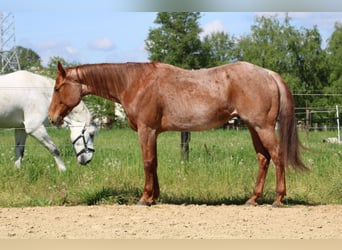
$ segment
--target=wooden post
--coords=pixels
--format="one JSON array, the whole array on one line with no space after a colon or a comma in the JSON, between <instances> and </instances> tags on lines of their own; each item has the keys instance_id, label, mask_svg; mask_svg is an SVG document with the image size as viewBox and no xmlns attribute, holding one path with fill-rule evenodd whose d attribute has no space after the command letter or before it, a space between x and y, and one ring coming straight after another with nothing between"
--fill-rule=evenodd
<instances>
[{"instance_id":1,"label":"wooden post","mask_svg":"<svg viewBox=\"0 0 342 250\"><path fill-rule=\"evenodd\" d=\"M310 116L310 111L307 104L306 105L306 127L305 125L306 129L306 138L309 139L310 122L311 117Z\"/></svg>"},{"instance_id":2,"label":"wooden post","mask_svg":"<svg viewBox=\"0 0 342 250\"><path fill-rule=\"evenodd\" d=\"M339 112L338 105L336 105L336 114L337 124L338 138L338 143L340 144L341 142L340 129L339 116Z\"/></svg>"},{"instance_id":3,"label":"wooden post","mask_svg":"<svg viewBox=\"0 0 342 250\"><path fill-rule=\"evenodd\" d=\"M189 157L189 148L190 136L190 132L181 132L181 161L184 162L188 161Z\"/></svg>"}]
</instances>

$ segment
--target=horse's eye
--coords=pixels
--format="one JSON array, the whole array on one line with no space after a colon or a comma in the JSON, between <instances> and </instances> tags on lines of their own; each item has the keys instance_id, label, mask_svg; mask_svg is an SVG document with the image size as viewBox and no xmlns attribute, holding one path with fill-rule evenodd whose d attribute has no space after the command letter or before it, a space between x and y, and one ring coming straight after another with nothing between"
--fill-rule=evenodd
<instances>
[{"instance_id":1,"label":"horse's eye","mask_svg":"<svg viewBox=\"0 0 342 250\"><path fill-rule=\"evenodd\" d=\"M55 93L56 92L59 92L60 89L56 87L57 88L54 88Z\"/></svg>"}]
</instances>

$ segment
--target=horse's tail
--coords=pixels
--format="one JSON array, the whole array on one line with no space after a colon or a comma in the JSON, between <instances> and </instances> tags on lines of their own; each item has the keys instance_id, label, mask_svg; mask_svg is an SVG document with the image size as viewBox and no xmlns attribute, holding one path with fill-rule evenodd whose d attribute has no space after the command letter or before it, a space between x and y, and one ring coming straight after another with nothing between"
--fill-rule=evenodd
<instances>
[{"instance_id":1,"label":"horse's tail","mask_svg":"<svg viewBox=\"0 0 342 250\"><path fill-rule=\"evenodd\" d=\"M278 120L279 134L280 148L284 163L284 166L288 167L290 165L297 170L308 170L308 168L303 162L301 158L300 151L301 148L304 148L299 139L298 134L296 123L294 104L293 96L284 80L276 73L272 72L273 77L276 80L279 91L279 99L280 97L279 106Z\"/></svg>"}]
</instances>

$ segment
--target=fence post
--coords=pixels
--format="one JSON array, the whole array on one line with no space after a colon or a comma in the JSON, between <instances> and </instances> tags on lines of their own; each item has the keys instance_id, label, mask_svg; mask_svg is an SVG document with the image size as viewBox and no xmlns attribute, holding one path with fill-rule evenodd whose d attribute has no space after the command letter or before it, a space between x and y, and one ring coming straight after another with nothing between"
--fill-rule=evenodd
<instances>
[{"instance_id":1,"label":"fence post","mask_svg":"<svg viewBox=\"0 0 342 250\"><path fill-rule=\"evenodd\" d=\"M337 123L338 137L338 143L340 144L341 143L340 132L339 116L339 112L338 105L336 105L336 111Z\"/></svg>"},{"instance_id":2,"label":"fence post","mask_svg":"<svg viewBox=\"0 0 342 250\"><path fill-rule=\"evenodd\" d=\"M188 161L189 157L189 148L190 136L190 132L181 132L181 161L184 162Z\"/></svg>"},{"instance_id":3,"label":"fence post","mask_svg":"<svg viewBox=\"0 0 342 250\"><path fill-rule=\"evenodd\" d=\"M306 122L305 126L306 132L306 138L309 139L310 122L310 111L306 103Z\"/></svg>"}]
</instances>

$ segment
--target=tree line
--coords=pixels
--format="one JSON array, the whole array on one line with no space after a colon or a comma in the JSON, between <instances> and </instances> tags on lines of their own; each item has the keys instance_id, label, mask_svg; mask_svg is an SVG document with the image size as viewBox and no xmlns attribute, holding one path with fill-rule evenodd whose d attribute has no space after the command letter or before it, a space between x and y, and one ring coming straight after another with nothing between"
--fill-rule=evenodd
<instances>
[{"instance_id":1,"label":"tree line","mask_svg":"<svg viewBox=\"0 0 342 250\"><path fill-rule=\"evenodd\" d=\"M317 27L307 28L293 26L291 18L286 14L282 20L276 16L267 17L263 16L255 17L254 22L251 26L248 34L237 37L224 31L214 32L204 37L200 37L202 29L198 23L202 15L198 12L158 12L153 25L149 30L148 36L145 41L145 45L150 61L158 61L189 69L207 68L237 61L247 61L280 73L288 84L294 94L296 107L332 107L342 103L342 23L336 22L333 31L324 48L322 38ZM39 72L54 78L56 71L56 62L60 59L67 67L78 63L76 62L67 62L61 57L52 57L46 67L42 67L40 56L30 49L18 46L17 51L21 65L21 69ZM88 99L99 112L112 113L103 110L112 109L112 105L97 98ZM105 109L101 108L104 104Z\"/></svg>"}]
</instances>

